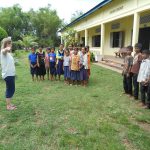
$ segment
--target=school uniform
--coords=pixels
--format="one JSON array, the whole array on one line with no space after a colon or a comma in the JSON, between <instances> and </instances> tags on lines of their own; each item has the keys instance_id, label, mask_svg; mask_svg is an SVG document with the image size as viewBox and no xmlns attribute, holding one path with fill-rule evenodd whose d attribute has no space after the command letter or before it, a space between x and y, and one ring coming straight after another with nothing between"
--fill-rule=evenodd
<instances>
[{"instance_id":1,"label":"school uniform","mask_svg":"<svg viewBox=\"0 0 150 150\"><path fill-rule=\"evenodd\" d=\"M80 72L80 80L83 81L87 81L88 79L87 68L88 70L88 61L87 54L82 55L84 54L82 54L80 58L80 67L81 65ZM81 60L81 58L82 58L82 59Z\"/></svg>"},{"instance_id":2,"label":"school uniform","mask_svg":"<svg viewBox=\"0 0 150 150\"><path fill-rule=\"evenodd\" d=\"M134 90L133 91L133 95L135 99L138 99L139 91L139 83L137 82L138 72L139 74L140 65L142 61L142 56L140 52L139 54L135 54L134 58L133 59L133 64L131 69L133 84Z\"/></svg>"},{"instance_id":3,"label":"school uniform","mask_svg":"<svg viewBox=\"0 0 150 150\"><path fill-rule=\"evenodd\" d=\"M56 71L56 54L54 53L49 53L48 57L49 56L50 72L51 75L56 75L57 74Z\"/></svg>"},{"instance_id":4,"label":"school uniform","mask_svg":"<svg viewBox=\"0 0 150 150\"><path fill-rule=\"evenodd\" d=\"M145 85L141 82L143 82L149 79L150 77L150 61L149 59L146 59L142 60L142 61L139 72L137 80L140 84L141 99L142 103L145 104L146 102L146 97L148 100L149 101L150 101L150 97L149 93L150 91L148 91L149 89L149 85L147 85L149 84ZM147 93L147 96L146 95Z\"/></svg>"},{"instance_id":5,"label":"school uniform","mask_svg":"<svg viewBox=\"0 0 150 150\"><path fill-rule=\"evenodd\" d=\"M61 50L58 50L56 55L57 61L57 74L60 75L64 74L63 67L63 60L64 54L64 50L60 51Z\"/></svg>"},{"instance_id":6,"label":"school uniform","mask_svg":"<svg viewBox=\"0 0 150 150\"><path fill-rule=\"evenodd\" d=\"M49 59L48 52L45 56L45 68L48 74L49 73L50 65L49 67L50 63L49 65Z\"/></svg>"},{"instance_id":7,"label":"school uniform","mask_svg":"<svg viewBox=\"0 0 150 150\"><path fill-rule=\"evenodd\" d=\"M80 76L79 67L80 58L79 55L72 55L71 60L71 80L72 80L76 81L74 80L79 81L80 80Z\"/></svg>"},{"instance_id":8,"label":"school uniform","mask_svg":"<svg viewBox=\"0 0 150 150\"><path fill-rule=\"evenodd\" d=\"M12 98L15 92L15 71L16 73L15 69L15 65L14 60L11 53L7 52L5 56L3 53L4 50L2 48L0 57L1 63L2 73L2 77L5 81L6 85L6 90L5 94L6 98Z\"/></svg>"},{"instance_id":9,"label":"school uniform","mask_svg":"<svg viewBox=\"0 0 150 150\"><path fill-rule=\"evenodd\" d=\"M87 55L88 59L88 67L87 71L88 75L88 80L91 74L90 63L90 59L91 55L89 51L88 51Z\"/></svg>"},{"instance_id":10,"label":"school uniform","mask_svg":"<svg viewBox=\"0 0 150 150\"><path fill-rule=\"evenodd\" d=\"M37 52L37 56L39 65L39 67L37 67L37 72L39 76L44 76L46 74L45 63L44 61L45 57L45 52L39 53L41 52Z\"/></svg>"},{"instance_id":11,"label":"school uniform","mask_svg":"<svg viewBox=\"0 0 150 150\"><path fill-rule=\"evenodd\" d=\"M124 60L124 65L122 74L123 76L123 85L125 93L128 94L132 95L132 75L129 69L132 67L133 63L133 57L131 56L126 56Z\"/></svg>"},{"instance_id":12,"label":"school uniform","mask_svg":"<svg viewBox=\"0 0 150 150\"><path fill-rule=\"evenodd\" d=\"M65 79L69 79L70 77L70 56L64 56L64 64L63 62L64 68L64 77Z\"/></svg>"},{"instance_id":13,"label":"school uniform","mask_svg":"<svg viewBox=\"0 0 150 150\"><path fill-rule=\"evenodd\" d=\"M33 66L37 65L37 56L36 53L30 53L28 57L29 61L30 61L30 72L32 76L35 75L37 75L37 66L35 68L31 67L32 64Z\"/></svg>"}]
</instances>

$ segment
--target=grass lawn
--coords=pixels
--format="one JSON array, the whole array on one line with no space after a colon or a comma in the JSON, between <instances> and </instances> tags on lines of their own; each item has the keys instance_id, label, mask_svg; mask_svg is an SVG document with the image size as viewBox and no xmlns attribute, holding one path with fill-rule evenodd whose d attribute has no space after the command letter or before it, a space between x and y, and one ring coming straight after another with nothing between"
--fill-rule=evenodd
<instances>
[{"instance_id":1,"label":"grass lawn","mask_svg":"<svg viewBox=\"0 0 150 150\"><path fill-rule=\"evenodd\" d=\"M150 111L142 109L138 106L138 102L131 100L129 100L127 96L121 94L122 92L122 79L121 75L112 71L92 65L92 74L88 88L69 86L64 85L63 81L59 82L57 81L51 82L46 80L43 82L32 82L29 72L28 62L25 53L25 57L20 57L17 67L16 91L13 102L19 107L16 111L7 111L5 108L4 91L5 93L5 83L0 79L0 150L126 150L150 150Z\"/></svg>"}]
</instances>

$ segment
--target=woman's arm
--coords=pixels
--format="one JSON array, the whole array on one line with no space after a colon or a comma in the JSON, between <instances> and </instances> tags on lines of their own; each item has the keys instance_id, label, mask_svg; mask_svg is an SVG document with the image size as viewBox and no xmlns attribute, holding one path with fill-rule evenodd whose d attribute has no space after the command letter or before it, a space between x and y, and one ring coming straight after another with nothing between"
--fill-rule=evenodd
<instances>
[{"instance_id":1,"label":"woman's arm","mask_svg":"<svg viewBox=\"0 0 150 150\"><path fill-rule=\"evenodd\" d=\"M4 49L2 49L2 54L5 55L9 52L11 51L11 47L7 47Z\"/></svg>"}]
</instances>

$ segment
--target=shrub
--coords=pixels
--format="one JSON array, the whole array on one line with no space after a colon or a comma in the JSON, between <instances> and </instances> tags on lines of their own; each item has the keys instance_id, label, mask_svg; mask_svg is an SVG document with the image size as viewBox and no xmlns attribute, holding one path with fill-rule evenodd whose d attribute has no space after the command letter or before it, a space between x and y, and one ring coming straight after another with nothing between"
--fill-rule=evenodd
<instances>
[{"instance_id":1,"label":"shrub","mask_svg":"<svg viewBox=\"0 0 150 150\"><path fill-rule=\"evenodd\" d=\"M90 56L92 56L90 58L91 62L94 62L95 60L95 56L93 52L92 52Z\"/></svg>"},{"instance_id":2,"label":"shrub","mask_svg":"<svg viewBox=\"0 0 150 150\"><path fill-rule=\"evenodd\" d=\"M22 49L22 46L19 41L14 41L12 44L12 50L14 51L18 49Z\"/></svg>"},{"instance_id":3,"label":"shrub","mask_svg":"<svg viewBox=\"0 0 150 150\"><path fill-rule=\"evenodd\" d=\"M6 31L1 27L0 28L0 41L2 41L2 39L7 37L8 35Z\"/></svg>"}]
</instances>

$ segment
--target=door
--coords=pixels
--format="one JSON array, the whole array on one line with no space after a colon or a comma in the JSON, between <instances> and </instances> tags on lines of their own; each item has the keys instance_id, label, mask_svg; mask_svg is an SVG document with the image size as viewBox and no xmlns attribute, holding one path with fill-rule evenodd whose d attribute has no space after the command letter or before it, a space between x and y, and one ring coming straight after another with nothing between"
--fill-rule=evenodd
<instances>
[{"instance_id":1,"label":"door","mask_svg":"<svg viewBox=\"0 0 150 150\"><path fill-rule=\"evenodd\" d=\"M147 28L141 28L139 31L139 43L143 44L142 45L142 49L145 50L150 50L150 27L145 27Z\"/></svg>"}]
</instances>

